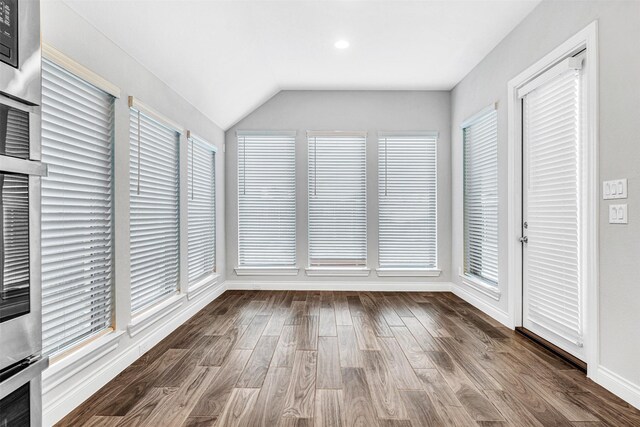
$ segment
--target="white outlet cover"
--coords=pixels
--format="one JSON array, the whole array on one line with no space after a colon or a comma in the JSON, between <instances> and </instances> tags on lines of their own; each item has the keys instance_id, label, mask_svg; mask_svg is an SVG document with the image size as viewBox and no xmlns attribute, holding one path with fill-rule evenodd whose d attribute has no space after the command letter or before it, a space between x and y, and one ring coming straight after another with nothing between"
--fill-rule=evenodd
<instances>
[{"instance_id":1,"label":"white outlet cover","mask_svg":"<svg viewBox=\"0 0 640 427\"><path fill-rule=\"evenodd\" d=\"M603 200L618 199L627 199L627 179L616 179L614 180L603 181Z\"/></svg>"},{"instance_id":2,"label":"white outlet cover","mask_svg":"<svg viewBox=\"0 0 640 427\"><path fill-rule=\"evenodd\" d=\"M616 205L609 205L609 224L628 224L627 204L618 204Z\"/></svg>"}]
</instances>

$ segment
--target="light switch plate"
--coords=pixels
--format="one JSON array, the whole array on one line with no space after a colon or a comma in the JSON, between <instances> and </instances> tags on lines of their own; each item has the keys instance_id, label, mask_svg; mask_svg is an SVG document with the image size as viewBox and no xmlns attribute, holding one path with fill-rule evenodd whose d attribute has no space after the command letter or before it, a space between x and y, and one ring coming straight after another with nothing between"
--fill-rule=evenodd
<instances>
[{"instance_id":1,"label":"light switch plate","mask_svg":"<svg viewBox=\"0 0 640 427\"><path fill-rule=\"evenodd\" d=\"M616 180L603 181L603 199L607 200L612 199L627 199L627 179L616 179Z\"/></svg>"},{"instance_id":2,"label":"light switch plate","mask_svg":"<svg viewBox=\"0 0 640 427\"><path fill-rule=\"evenodd\" d=\"M628 222L627 208L627 204L619 204L615 205L609 205L609 224L627 224Z\"/></svg>"}]
</instances>

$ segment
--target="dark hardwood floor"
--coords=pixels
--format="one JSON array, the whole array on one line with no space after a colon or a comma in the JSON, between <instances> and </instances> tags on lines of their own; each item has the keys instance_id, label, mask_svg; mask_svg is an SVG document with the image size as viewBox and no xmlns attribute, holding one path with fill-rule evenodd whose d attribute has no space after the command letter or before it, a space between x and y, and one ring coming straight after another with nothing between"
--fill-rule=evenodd
<instances>
[{"instance_id":1,"label":"dark hardwood floor","mask_svg":"<svg viewBox=\"0 0 640 427\"><path fill-rule=\"evenodd\" d=\"M62 426L333 426L571 426L575 427L620 426L640 426L640 412L589 380L579 370L497 322L450 293L299 292L249 291L227 291L134 363L58 424Z\"/></svg>"}]
</instances>

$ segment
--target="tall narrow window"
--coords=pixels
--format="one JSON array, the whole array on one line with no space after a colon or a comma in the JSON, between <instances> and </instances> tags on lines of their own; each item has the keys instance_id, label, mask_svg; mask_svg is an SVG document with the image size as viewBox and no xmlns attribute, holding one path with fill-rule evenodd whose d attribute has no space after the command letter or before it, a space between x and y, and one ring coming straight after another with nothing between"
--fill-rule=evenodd
<instances>
[{"instance_id":1,"label":"tall narrow window","mask_svg":"<svg viewBox=\"0 0 640 427\"><path fill-rule=\"evenodd\" d=\"M239 267L254 268L277 268L296 267L296 202L295 179L295 132L238 132L238 237Z\"/></svg>"},{"instance_id":2,"label":"tall narrow window","mask_svg":"<svg viewBox=\"0 0 640 427\"><path fill-rule=\"evenodd\" d=\"M308 213L309 259L309 267L365 267L367 259L366 188L366 133L334 133L308 132L308 197L309 209Z\"/></svg>"},{"instance_id":3,"label":"tall narrow window","mask_svg":"<svg viewBox=\"0 0 640 427\"><path fill-rule=\"evenodd\" d=\"M112 270L112 183L113 97L49 61L44 59L42 81L43 86L42 105L42 161L48 165L48 176L42 179L42 270L43 354L53 354L69 348L112 326L113 275Z\"/></svg>"},{"instance_id":4,"label":"tall narrow window","mask_svg":"<svg viewBox=\"0 0 640 427\"><path fill-rule=\"evenodd\" d=\"M216 151L214 146L196 137L190 135L188 139L189 143L188 150L188 248L188 274L190 286L199 279L216 272L216 233L215 168Z\"/></svg>"},{"instance_id":5,"label":"tall narrow window","mask_svg":"<svg viewBox=\"0 0 640 427\"><path fill-rule=\"evenodd\" d=\"M437 223L436 206L437 202L436 173L436 154L437 132L427 133L379 133L379 183L378 187L379 201L379 264L381 269L427 270L437 268Z\"/></svg>"},{"instance_id":6,"label":"tall narrow window","mask_svg":"<svg viewBox=\"0 0 640 427\"><path fill-rule=\"evenodd\" d=\"M488 111L482 112L463 125L464 185L464 274L479 279L489 285L497 286L498 280L498 182L497 175L498 171L497 154L497 112L492 106Z\"/></svg>"},{"instance_id":7,"label":"tall narrow window","mask_svg":"<svg viewBox=\"0 0 640 427\"><path fill-rule=\"evenodd\" d=\"M137 109L134 104L130 110L130 242L131 276L131 306L134 313L161 301L177 291L179 262L179 206L178 193L179 189L178 156L179 135L176 129Z\"/></svg>"}]
</instances>

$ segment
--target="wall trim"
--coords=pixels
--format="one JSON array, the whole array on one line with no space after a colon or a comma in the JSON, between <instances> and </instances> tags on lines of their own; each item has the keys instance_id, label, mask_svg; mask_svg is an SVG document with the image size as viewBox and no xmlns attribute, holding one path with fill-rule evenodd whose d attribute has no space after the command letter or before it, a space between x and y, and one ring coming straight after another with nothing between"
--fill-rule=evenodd
<instances>
[{"instance_id":1,"label":"wall trim","mask_svg":"<svg viewBox=\"0 0 640 427\"><path fill-rule=\"evenodd\" d=\"M419 292L451 292L452 282L392 282L370 281L276 281L255 280L253 281L235 280L228 280L224 282L227 290L280 290L321 291L352 291Z\"/></svg>"},{"instance_id":2,"label":"wall trim","mask_svg":"<svg viewBox=\"0 0 640 427\"><path fill-rule=\"evenodd\" d=\"M297 276L299 272L299 267L237 267L233 270L237 276Z\"/></svg>"},{"instance_id":3,"label":"wall trim","mask_svg":"<svg viewBox=\"0 0 640 427\"><path fill-rule=\"evenodd\" d=\"M489 303L484 301L476 295L470 292L463 287L452 282L451 290L454 294L485 313L505 326L514 330L514 326L508 313L501 310Z\"/></svg>"},{"instance_id":4,"label":"wall trim","mask_svg":"<svg viewBox=\"0 0 640 427\"><path fill-rule=\"evenodd\" d=\"M640 385L633 383L603 366L598 366L596 375L595 382L627 402L631 405L640 410Z\"/></svg>"},{"instance_id":5,"label":"wall trim","mask_svg":"<svg viewBox=\"0 0 640 427\"><path fill-rule=\"evenodd\" d=\"M310 267L305 269L306 276L341 277L339 276L348 277L352 276L355 277L368 277L371 271L369 268L345 267Z\"/></svg>"},{"instance_id":6,"label":"wall trim","mask_svg":"<svg viewBox=\"0 0 640 427\"><path fill-rule=\"evenodd\" d=\"M46 59L51 61L68 72L117 98L121 98L121 91L119 87L88 68L80 64L45 41L42 41L42 56Z\"/></svg>"},{"instance_id":7,"label":"wall trim","mask_svg":"<svg viewBox=\"0 0 640 427\"><path fill-rule=\"evenodd\" d=\"M50 363L49 367L45 369L42 375L42 391L43 395L47 393L95 362L118 348L120 342L120 338L124 333L124 331L112 331L54 363Z\"/></svg>"},{"instance_id":8,"label":"wall trim","mask_svg":"<svg viewBox=\"0 0 640 427\"><path fill-rule=\"evenodd\" d=\"M202 294L207 290L211 289L217 285L220 274L214 273L197 282L191 287L190 286L187 292L187 299L191 300Z\"/></svg>"},{"instance_id":9,"label":"wall trim","mask_svg":"<svg viewBox=\"0 0 640 427\"><path fill-rule=\"evenodd\" d=\"M201 298L196 299L194 303L184 307L176 313L174 317L166 322L157 322L147 329L148 335L141 339L133 342L124 351L114 355L114 351L108 351L98 360L93 360L94 369L80 371L76 374L78 381L71 386L61 383L51 388L47 393L43 393L43 425L48 426L53 425L86 400L141 356L223 293L226 289L223 282ZM124 346L121 341L120 347Z\"/></svg>"},{"instance_id":10,"label":"wall trim","mask_svg":"<svg viewBox=\"0 0 640 427\"><path fill-rule=\"evenodd\" d=\"M499 286L493 286L485 282L478 277L462 273L462 268L459 277L460 280L463 285L468 286L485 295L497 301L501 300L501 292Z\"/></svg>"},{"instance_id":11,"label":"wall trim","mask_svg":"<svg viewBox=\"0 0 640 427\"><path fill-rule=\"evenodd\" d=\"M417 269L389 268L377 268L376 272L379 277L438 277L442 274L440 269Z\"/></svg>"},{"instance_id":12,"label":"wall trim","mask_svg":"<svg viewBox=\"0 0 640 427\"><path fill-rule=\"evenodd\" d=\"M166 318L172 312L180 308L185 297L185 294L176 294L152 307L136 316L133 317L131 323L127 326L127 330L130 337L134 337L155 323Z\"/></svg>"}]
</instances>

